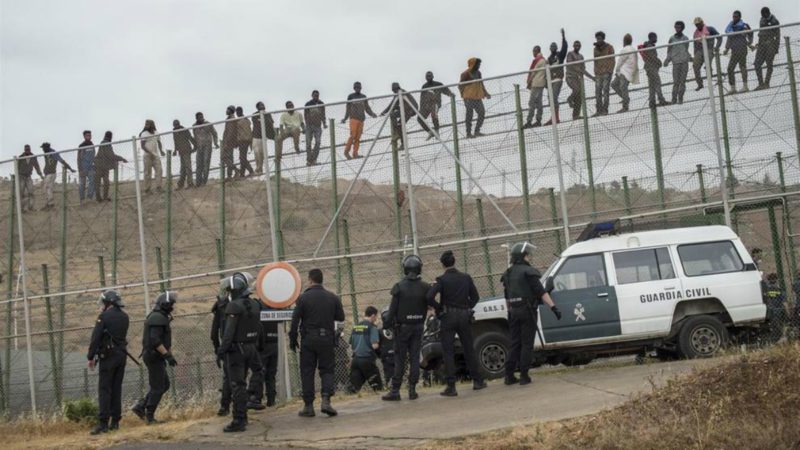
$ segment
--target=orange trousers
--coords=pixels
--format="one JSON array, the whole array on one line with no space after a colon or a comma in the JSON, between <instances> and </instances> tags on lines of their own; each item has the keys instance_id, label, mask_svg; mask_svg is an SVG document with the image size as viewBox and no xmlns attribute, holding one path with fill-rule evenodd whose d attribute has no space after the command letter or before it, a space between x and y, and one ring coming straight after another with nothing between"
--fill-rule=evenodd
<instances>
[{"instance_id":1,"label":"orange trousers","mask_svg":"<svg viewBox=\"0 0 800 450\"><path fill-rule=\"evenodd\" d=\"M349 123L350 131L350 135L346 144L344 152L345 152L345 155L349 155L351 147L353 148L353 155L355 158L358 154L360 143L361 136L363 132L364 126L364 121L356 119L351 118Z\"/></svg>"}]
</instances>

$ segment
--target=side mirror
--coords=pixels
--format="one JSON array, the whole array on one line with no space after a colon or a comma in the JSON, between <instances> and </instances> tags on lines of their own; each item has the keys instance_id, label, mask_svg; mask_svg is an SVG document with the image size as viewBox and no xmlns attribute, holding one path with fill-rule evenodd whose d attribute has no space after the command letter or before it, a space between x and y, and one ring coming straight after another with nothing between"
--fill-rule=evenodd
<instances>
[{"instance_id":1,"label":"side mirror","mask_svg":"<svg viewBox=\"0 0 800 450\"><path fill-rule=\"evenodd\" d=\"M554 289L554 284L553 277L548 277L545 282L545 290L547 293L551 293Z\"/></svg>"}]
</instances>

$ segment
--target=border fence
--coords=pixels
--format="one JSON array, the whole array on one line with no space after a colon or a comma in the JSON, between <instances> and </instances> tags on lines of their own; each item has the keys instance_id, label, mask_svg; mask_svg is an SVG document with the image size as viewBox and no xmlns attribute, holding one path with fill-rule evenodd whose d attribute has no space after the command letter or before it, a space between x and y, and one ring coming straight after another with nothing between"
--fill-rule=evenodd
<instances>
[{"instance_id":1,"label":"border fence","mask_svg":"<svg viewBox=\"0 0 800 450\"><path fill-rule=\"evenodd\" d=\"M230 117L221 121L56 152L79 171L74 173L38 152L35 157L45 162L44 181L36 184L28 155L0 163L0 173L15 174L0 181L0 228L9 238L0 243L6 297L0 304L0 410L8 415L59 408L67 399L94 395L97 374L86 370L85 353L102 289L120 290L130 316L129 349L137 355L143 320L159 291L170 289L181 293L173 326L174 353L180 365L171 370L171 401L216 398L221 379L209 339L211 311L221 277L236 270L255 270L270 261L290 261L303 273L316 266L324 271L327 287L340 295L349 315L345 331L367 306L388 307L390 289L401 273L400 256L413 252L422 256L426 280L438 271L438 256L444 248L456 251L459 266L472 274L482 296L498 296L509 244L526 238L538 246L534 264L544 269L592 222L617 219L633 230L713 224L729 224L755 253L771 289L782 293L776 301L788 335L800 289L794 219L800 193L800 118L796 56L800 54L800 25L753 30L755 54L773 56L770 82L756 86L752 53L745 49L746 70L734 72L738 93L731 93L723 48L716 51L714 37L688 42L701 69L686 76L691 61L662 66L661 59L682 44L652 47L583 61L589 76L573 77L580 63L546 65L527 72L482 78L486 94L471 98L477 82L466 82L429 90L400 90L392 95L324 105L293 110L305 119L302 133L287 125L297 120L285 110ZM604 105L605 62L619 60L633 56L642 82L614 88L628 93L620 113ZM147 391L145 370L128 363L124 392L129 401ZM295 357L290 353L281 378L285 395L300 391ZM347 384L348 350L343 337L337 360L337 384ZM657 84L672 104L650 107L649 93ZM365 100L378 117L352 121ZM781 37L765 50L762 32L778 30ZM544 97L543 117L537 117L538 100L526 96ZM748 34L735 33L719 37L726 42ZM753 89L743 92L742 75ZM548 115L561 118L538 126Z\"/></svg>"}]
</instances>

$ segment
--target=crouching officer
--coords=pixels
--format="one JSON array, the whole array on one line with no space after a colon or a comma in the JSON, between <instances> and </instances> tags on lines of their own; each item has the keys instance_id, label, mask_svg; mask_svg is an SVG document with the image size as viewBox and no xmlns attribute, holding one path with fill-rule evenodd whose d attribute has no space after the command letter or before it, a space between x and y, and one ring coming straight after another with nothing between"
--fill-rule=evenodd
<instances>
[{"instance_id":1,"label":"crouching officer","mask_svg":"<svg viewBox=\"0 0 800 450\"><path fill-rule=\"evenodd\" d=\"M238 432L246 430L247 420L247 371L251 370L253 374L258 374L262 371L258 354L261 342L260 303L250 297L249 280L246 274L238 272L229 277L229 287L230 301L225 311L225 331L217 354L223 356L227 367L231 390L233 406L233 418L231 423L224 427L223 432Z\"/></svg>"},{"instance_id":2,"label":"crouching officer","mask_svg":"<svg viewBox=\"0 0 800 450\"><path fill-rule=\"evenodd\" d=\"M381 314L381 318L382 324L380 332L379 353L382 365L385 384L387 388L391 385L391 379L394 373L394 360L395 356L394 347L394 331L388 324L389 311L387 307Z\"/></svg>"},{"instance_id":3,"label":"crouching officer","mask_svg":"<svg viewBox=\"0 0 800 450\"><path fill-rule=\"evenodd\" d=\"M98 400L99 408L98 423L90 434L95 435L118 429L121 416L121 408L122 386L125 372L126 360L127 333L129 326L129 316L121 309L124 305L117 291L107 290L102 293L99 300L103 309L98 317L93 331L87 356L89 368L93 370L99 359Z\"/></svg>"},{"instance_id":4,"label":"crouching officer","mask_svg":"<svg viewBox=\"0 0 800 450\"><path fill-rule=\"evenodd\" d=\"M247 409L262 410L266 408L262 403L262 399L266 393L266 407L271 407L275 405L276 395L277 391L276 386L276 378L278 366L278 327L279 325L277 321L261 321L262 335L262 347L259 354L262 370L260 374L252 374L248 388L248 392L250 397L247 405ZM261 310L269 309L266 305L261 304Z\"/></svg>"},{"instance_id":5,"label":"crouching officer","mask_svg":"<svg viewBox=\"0 0 800 450\"><path fill-rule=\"evenodd\" d=\"M383 390L383 384L375 361L380 341L378 329L375 325L378 318L378 310L372 306L368 306L365 310L363 319L353 326L350 338L350 344L353 356L350 368L350 393L356 393L360 391L364 383L368 383L374 390Z\"/></svg>"},{"instance_id":6,"label":"crouching officer","mask_svg":"<svg viewBox=\"0 0 800 450\"><path fill-rule=\"evenodd\" d=\"M504 292L507 304L509 329L511 340L511 348L505 364L505 385L517 384L526 385L531 383L528 371L531 365L534 340L538 324L538 306L543 301L548 305L559 321L561 317L561 313L545 290L540 281L541 273L531 266L529 259L534 246L526 242L516 244L512 248L510 258L510 266L502 276L501 281L504 286ZM520 379L515 378L514 373L518 367L520 374Z\"/></svg>"},{"instance_id":7,"label":"crouching officer","mask_svg":"<svg viewBox=\"0 0 800 450\"><path fill-rule=\"evenodd\" d=\"M229 297L228 288L229 278L224 278L220 283L222 294L217 296L217 300L212 308L212 312L213 316L211 328L211 339L218 368L222 369L223 373L223 380L221 390L220 407L217 413L218 416L226 416L230 412L231 392L227 368L224 362L224 358L219 355L220 341L224 333L225 325L225 310L229 303Z\"/></svg>"},{"instance_id":8,"label":"crouching officer","mask_svg":"<svg viewBox=\"0 0 800 450\"><path fill-rule=\"evenodd\" d=\"M153 417L164 393L168 390L170 383L166 368L166 363L174 367L177 363L171 352L171 330L172 312L177 299L177 293L170 291L165 291L158 296L153 310L149 313L145 321L142 339L142 357L148 370L149 392L131 409L139 418L145 420L149 426L159 422Z\"/></svg>"},{"instance_id":9,"label":"crouching officer","mask_svg":"<svg viewBox=\"0 0 800 450\"><path fill-rule=\"evenodd\" d=\"M401 386L407 359L409 363L408 394L410 400L417 399L416 385L419 381L420 369L420 354L424 323L429 306L436 308L435 301L426 298L430 285L421 279L422 261L417 255L409 255L404 258L402 263L405 276L401 281L395 284L391 291L392 298L386 323L394 328L395 360L390 392L381 397L385 401L397 401L401 399L399 391Z\"/></svg>"},{"instance_id":10,"label":"crouching officer","mask_svg":"<svg viewBox=\"0 0 800 450\"><path fill-rule=\"evenodd\" d=\"M330 400L335 391L335 329L334 322L345 320L343 307L340 298L323 287L323 272L316 268L309 271L308 277L309 287L301 294L296 303L293 312L289 337L291 350L296 353L298 346L298 331L302 338L300 345L300 369L304 407L297 415L304 417L315 417L313 404L315 399L315 372L318 368L321 384L321 411L329 416L337 416L337 412L331 405Z\"/></svg>"},{"instance_id":11,"label":"crouching officer","mask_svg":"<svg viewBox=\"0 0 800 450\"><path fill-rule=\"evenodd\" d=\"M445 269L445 273L438 277L427 294L429 301L433 301L437 294L441 297L437 309L441 323L440 330L441 340L446 371L446 379L447 387L440 395L452 397L458 396L455 385L456 379L455 348L455 334L459 337L470 376L473 381L473 390L480 390L488 387L478 369L477 359L475 354L471 327L472 309L477 303L479 299L479 294L470 275L458 271L455 267L455 258L452 251L446 251L440 256L440 261Z\"/></svg>"}]
</instances>

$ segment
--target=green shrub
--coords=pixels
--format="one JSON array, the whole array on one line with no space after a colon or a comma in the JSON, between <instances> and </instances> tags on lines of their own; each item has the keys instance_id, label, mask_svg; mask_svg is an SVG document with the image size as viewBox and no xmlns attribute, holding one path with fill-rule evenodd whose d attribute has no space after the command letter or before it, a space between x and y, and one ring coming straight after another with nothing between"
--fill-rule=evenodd
<instances>
[{"instance_id":1,"label":"green shrub","mask_svg":"<svg viewBox=\"0 0 800 450\"><path fill-rule=\"evenodd\" d=\"M66 401L64 408L64 417L73 422L90 421L96 419L99 409L97 404L90 398L84 398L80 399Z\"/></svg>"}]
</instances>

